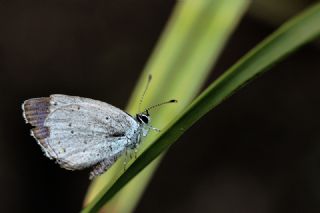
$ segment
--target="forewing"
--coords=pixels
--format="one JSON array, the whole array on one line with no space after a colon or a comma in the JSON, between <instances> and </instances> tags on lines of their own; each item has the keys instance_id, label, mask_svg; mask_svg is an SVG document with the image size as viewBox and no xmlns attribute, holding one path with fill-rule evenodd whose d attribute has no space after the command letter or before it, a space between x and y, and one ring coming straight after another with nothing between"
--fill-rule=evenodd
<instances>
[{"instance_id":1,"label":"forewing","mask_svg":"<svg viewBox=\"0 0 320 213\"><path fill-rule=\"evenodd\" d=\"M31 130L32 134L36 139L48 157L56 159L61 166L68 169L80 169L94 165L106 158L114 157L118 155L123 151L118 147L125 147L126 143L133 135L138 126L135 120L130 116L121 110L106 103L90 99L75 96L59 95L51 95L50 97L30 99L23 104L24 114L26 121L36 127Z\"/></svg>"}]
</instances>

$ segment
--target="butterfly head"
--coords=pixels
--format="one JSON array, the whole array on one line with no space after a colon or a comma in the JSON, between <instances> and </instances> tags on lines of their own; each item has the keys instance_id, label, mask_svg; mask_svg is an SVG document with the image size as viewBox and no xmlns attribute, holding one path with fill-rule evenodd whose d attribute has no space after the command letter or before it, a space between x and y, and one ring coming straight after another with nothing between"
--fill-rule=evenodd
<instances>
[{"instance_id":1,"label":"butterfly head","mask_svg":"<svg viewBox=\"0 0 320 213\"><path fill-rule=\"evenodd\" d=\"M144 125L150 128L158 131L159 130L155 128L151 126L150 127L151 116L150 118L149 110L153 109L154 108L158 107L165 104L171 103L175 103L178 101L176 100L171 100L157 104L147 108L144 112L141 112L141 105L143 101L145 94L149 86L150 82L152 78L152 77L149 73L147 83L140 100L139 102L138 109L140 113L136 114L136 119L139 123Z\"/></svg>"},{"instance_id":2,"label":"butterfly head","mask_svg":"<svg viewBox=\"0 0 320 213\"><path fill-rule=\"evenodd\" d=\"M139 123L142 124L148 125L150 123L151 119L149 112L149 110L153 109L154 108L158 107L165 104L171 103L175 103L178 101L176 100L168 100L170 101L163 102L152 106L146 109L144 112L136 114L136 118Z\"/></svg>"}]
</instances>

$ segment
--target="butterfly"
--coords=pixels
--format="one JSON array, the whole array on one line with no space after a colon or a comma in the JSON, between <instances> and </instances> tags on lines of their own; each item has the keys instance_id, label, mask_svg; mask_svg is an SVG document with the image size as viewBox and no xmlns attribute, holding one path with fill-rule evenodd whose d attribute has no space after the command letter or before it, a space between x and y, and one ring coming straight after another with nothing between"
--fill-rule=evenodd
<instances>
[{"instance_id":1,"label":"butterfly","mask_svg":"<svg viewBox=\"0 0 320 213\"><path fill-rule=\"evenodd\" d=\"M48 97L32 98L27 100L22 104L23 116L26 123L32 124L31 134L36 140L48 158L53 159L62 167L69 170L80 170L86 168L93 167L89 177L91 179L102 174L110 168L120 156L128 150L136 150L141 141L142 137L146 136L150 129L158 130L150 125L151 120L149 110L162 104L178 102L176 100L172 100L155 105L134 116L132 116L118 108L104 102L88 98L58 94L53 94Z\"/></svg>"}]
</instances>

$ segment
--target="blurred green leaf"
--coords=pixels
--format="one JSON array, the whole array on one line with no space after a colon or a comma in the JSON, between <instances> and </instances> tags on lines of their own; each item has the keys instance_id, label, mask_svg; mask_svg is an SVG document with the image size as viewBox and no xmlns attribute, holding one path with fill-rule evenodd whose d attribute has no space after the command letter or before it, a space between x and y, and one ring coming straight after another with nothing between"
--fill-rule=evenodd
<instances>
[{"instance_id":1,"label":"blurred green leaf","mask_svg":"<svg viewBox=\"0 0 320 213\"><path fill-rule=\"evenodd\" d=\"M240 19L248 4L247 0L186 0L178 2L162 36L150 59L149 60L133 94L128 106L128 112L132 113L136 113L139 99L145 87L147 75L151 73L154 76L143 103L145 107L173 98L178 99L178 104L167 106L157 109L156 114L151 112L152 118L152 125L161 129L165 126L180 112L187 106L199 91L228 38ZM157 164L153 163L118 193L103 209L108 212L131 212L134 208L140 197ZM93 202L83 211L90 212L94 212L100 208L105 202L99 199L98 194L101 190L106 191L123 172L123 165L120 159L108 172L96 179L90 188L85 203ZM139 148L139 152L143 152L154 140L160 134L151 132ZM93 205L98 202L98 206Z\"/></svg>"},{"instance_id":2,"label":"blurred green leaf","mask_svg":"<svg viewBox=\"0 0 320 213\"><path fill-rule=\"evenodd\" d=\"M103 192L98 196L85 208L83 212L94 212L101 208L105 202L109 201L118 191L141 171L151 162L164 151L168 149L183 133L205 114L224 100L259 74L288 54L305 43L313 39L320 34L320 4L317 4L283 25L274 33L247 54L215 81L182 112L156 139L154 143L143 152L133 163L115 182L110 188L105 188Z\"/></svg>"}]
</instances>

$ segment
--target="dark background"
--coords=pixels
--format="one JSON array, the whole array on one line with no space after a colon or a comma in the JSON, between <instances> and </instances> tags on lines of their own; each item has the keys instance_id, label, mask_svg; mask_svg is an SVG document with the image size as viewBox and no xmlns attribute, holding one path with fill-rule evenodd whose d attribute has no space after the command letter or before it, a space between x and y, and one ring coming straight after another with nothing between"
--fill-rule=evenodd
<instances>
[{"instance_id":1,"label":"dark background","mask_svg":"<svg viewBox=\"0 0 320 213\"><path fill-rule=\"evenodd\" d=\"M77 212L81 209L82 201L89 183L87 171L70 172L60 168L53 162L45 158L39 147L29 133L29 128L22 119L21 104L25 99L59 93L83 96L105 101L119 107L124 108L136 81L162 30L176 1L148 0L109 1L105 0L88 1L82 0L46 1L0 0L0 179L0 212ZM302 212L307 213L320 212L320 106L319 83L320 79L319 46L315 42L302 48L230 98L193 126L170 150L155 175L137 208L136 212L178 212L253 213ZM275 19L273 14L267 14L272 20L262 16L268 9L254 4L231 38L211 76L208 83L269 34L287 17L293 12L279 12L284 15ZM305 1L294 12L301 10L311 1Z\"/></svg>"}]
</instances>

